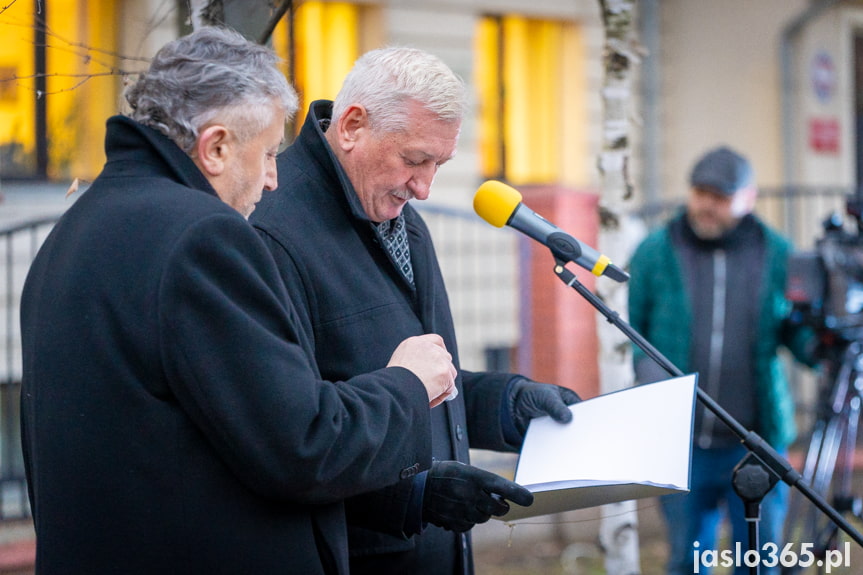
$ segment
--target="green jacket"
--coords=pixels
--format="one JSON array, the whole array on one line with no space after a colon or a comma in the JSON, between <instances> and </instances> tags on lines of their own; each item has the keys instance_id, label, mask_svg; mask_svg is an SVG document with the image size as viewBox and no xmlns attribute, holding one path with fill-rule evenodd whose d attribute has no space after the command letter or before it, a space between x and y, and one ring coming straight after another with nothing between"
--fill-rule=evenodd
<instances>
[{"instance_id":1,"label":"green jacket","mask_svg":"<svg viewBox=\"0 0 863 575\"><path fill-rule=\"evenodd\" d=\"M793 326L786 321L792 306L784 296L786 277L787 260L793 249L791 243L759 220L765 235L765 281L761 294L761 310L758 328L758 344L753 351L755 358L759 420L755 431L776 449L784 449L795 439L794 403L783 367L776 353L780 345L786 346L797 359L808 365L814 365L811 350L814 334L807 327ZM673 246L667 225L649 235L636 250L630 262L629 303L629 321L632 326L684 373L692 372L690 353L692 310L681 271L680 259ZM645 354L639 349L635 349L634 356L636 361Z\"/></svg>"}]
</instances>

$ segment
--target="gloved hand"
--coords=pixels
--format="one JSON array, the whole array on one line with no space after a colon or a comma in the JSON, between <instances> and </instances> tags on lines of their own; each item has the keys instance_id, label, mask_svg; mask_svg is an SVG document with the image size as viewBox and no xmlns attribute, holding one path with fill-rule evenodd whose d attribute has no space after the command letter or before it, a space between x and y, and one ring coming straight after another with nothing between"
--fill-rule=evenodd
<instances>
[{"instance_id":1,"label":"gloved hand","mask_svg":"<svg viewBox=\"0 0 863 575\"><path fill-rule=\"evenodd\" d=\"M492 515L501 516L507 513L510 505L503 499L509 499L521 506L530 506L533 502L533 494L525 488L494 473L456 461L434 461L428 473L424 489L422 515L423 520L448 530L463 532L469 530L476 524L488 521Z\"/></svg>"},{"instance_id":2,"label":"gloved hand","mask_svg":"<svg viewBox=\"0 0 863 575\"><path fill-rule=\"evenodd\" d=\"M567 406L581 401L580 397L572 390L560 386L535 382L525 378L519 378L511 384L508 397L510 413L518 431L523 437L532 418L548 415L557 422L568 423L572 418L572 414Z\"/></svg>"}]
</instances>

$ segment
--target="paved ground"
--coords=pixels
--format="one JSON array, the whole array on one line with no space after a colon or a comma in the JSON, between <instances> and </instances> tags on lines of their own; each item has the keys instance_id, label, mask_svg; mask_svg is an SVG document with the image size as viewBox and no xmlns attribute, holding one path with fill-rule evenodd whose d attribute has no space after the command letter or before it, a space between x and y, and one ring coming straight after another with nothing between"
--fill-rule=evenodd
<instances>
[{"instance_id":1,"label":"paved ground","mask_svg":"<svg viewBox=\"0 0 863 575\"><path fill-rule=\"evenodd\" d=\"M601 522L598 509L589 509L553 516L540 517L518 521L513 529L500 521L494 520L473 528L476 575L605 575L604 560L597 541ZM661 517L657 499L651 498L637 501L638 514L641 575L664 575L667 555L666 527ZM484 452L472 453L473 463L507 476L514 470L514 459ZM831 569L834 575L860 575L863 571L863 549L851 541L848 565ZM855 477L855 493L863 492L863 472ZM795 575L815 575L821 572L813 567ZM730 575L730 569L716 568L712 575ZM863 522L853 520L853 526L858 530L863 530ZM730 546L721 542L718 550L727 550ZM794 542L797 546L805 542Z\"/></svg>"},{"instance_id":2,"label":"paved ground","mask_svg":"<svg viewBox=\"0 0 863 575\"><path fill-rule=\"evenodd\" d=\"M603 559L598 542L600 523L598 510L593 509L552 516L541 517L519 521L512 528L497 520L475 527L473 533L477 575L520 575L537 574L560 575L598 575L604 573ZM647 499L639 502L639 538L642 575L663 575L666 557L665 529L657 514L656 499Z\"/></svg>"},{"instance_id":3,"label":"paved ground","mask_svg":"<svg viewBox=\"0 0 863 575\"><path fill-rule=\"evenodd\" d=\"M505 526L496 521L474 528L476 575L604 575L606 572L596 539L600 522L589 513L564 516L560 525L517 525L510 540ZM641 575L663 575L667 554L664 525L659 518L655 499L646 499L639 502L639 530ZM829 572L835 575L860 575L863 571L863 549L850 541L848 565L834 568ZM825 571L818 571L814 566L796 575L819 575ZM719 568L713 570L713 575L731 575L731 569ZM863 529L863 524L855 522L855 529ZM543 528L545 533L531 532ZM720 549L728 549L728 545L720 545Z\"/></svg>"}]
</instances>

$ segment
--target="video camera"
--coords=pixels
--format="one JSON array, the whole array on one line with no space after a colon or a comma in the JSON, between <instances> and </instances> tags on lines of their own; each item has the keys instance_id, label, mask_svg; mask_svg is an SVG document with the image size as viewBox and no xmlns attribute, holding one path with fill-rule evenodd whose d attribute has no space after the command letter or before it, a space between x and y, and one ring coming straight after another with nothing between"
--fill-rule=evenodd
<instances>
[{"instance_id":1,"label":"video camera","mask_svg":"<svg viewBox=\"0 0 863 575\"><path fill-rule=\"evenodd\" d=\"M854 218L857 230L853 233L846 230L841 215L834 213L823 222L824 235L816 241L815 250L795 253L789 260L785 297L792 303L791 321L801 323L848 341L863 339L863 226L861 222L863 203L859 194L846 200L846 213Z\"/></svg>"}]
</instances>

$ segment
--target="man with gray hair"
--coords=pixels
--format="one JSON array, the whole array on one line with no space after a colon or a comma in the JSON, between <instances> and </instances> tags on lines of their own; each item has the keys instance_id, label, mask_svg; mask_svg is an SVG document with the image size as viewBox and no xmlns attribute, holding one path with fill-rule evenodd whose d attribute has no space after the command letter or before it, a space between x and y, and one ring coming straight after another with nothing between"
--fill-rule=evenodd
<instances>
[{"instance_id":1,"label":"man with gray hair","mask_svg":"<svg viewBox=\"0 0 863 575\"><path fill-rule=\"evenodd\" d=\"M149 68L127 92L132 115L108 119L106 141L107 162L98 178L57 223L33 262L24 287L21 308L23 354L22 423L24 456L37 540L37 573L200 574L347 574L348 563L344 498L391 484L406 473L431 464L430 410L454 390L455 368L440 336L430 335L395 342L373 368L335 383L321 379L310 344L265 245L246 220L264 190L277 187L276 154L283 140L285 120L296 111L297 100L271 51L225 29L205 28L163 46Z\"/></svg>"},{"instance_id":2,"label":"man with gray hair","mask_svg":"<svg viewBox=\"0 0 863 575\"><path fill-rule=\"evenodd\" d=\"M437 57L411 47L390 47L366 53L354 64L334 102L313 101L297 141L278 158L282 179L278 190L266 196L251 219L272 251L302 322L312 336L317 362L324 376L341 379L366 371L383 360L386 348L402 338L424 334L440 334L459 367L455 335L448 299L428 228L409 200L427 200L436 171L455 155L462 120L466 109L466 90L460 79ZM533 502L529 491L502 477L469 465L468 447L515 451L520 447L530 418L546 414L563 423L572 417L567 405L579 400L575 392L556 386L538 383L511 373L477 373L459 369L456 396L432 413L433 455L431 470L419 469L386 489L352 498L347 503L352 574L449 574L473 572L468 529L508 510L507 499L524 506ZM406 434L418 432L416 425L404 428Z\"/></svg>"}]
</instances>

